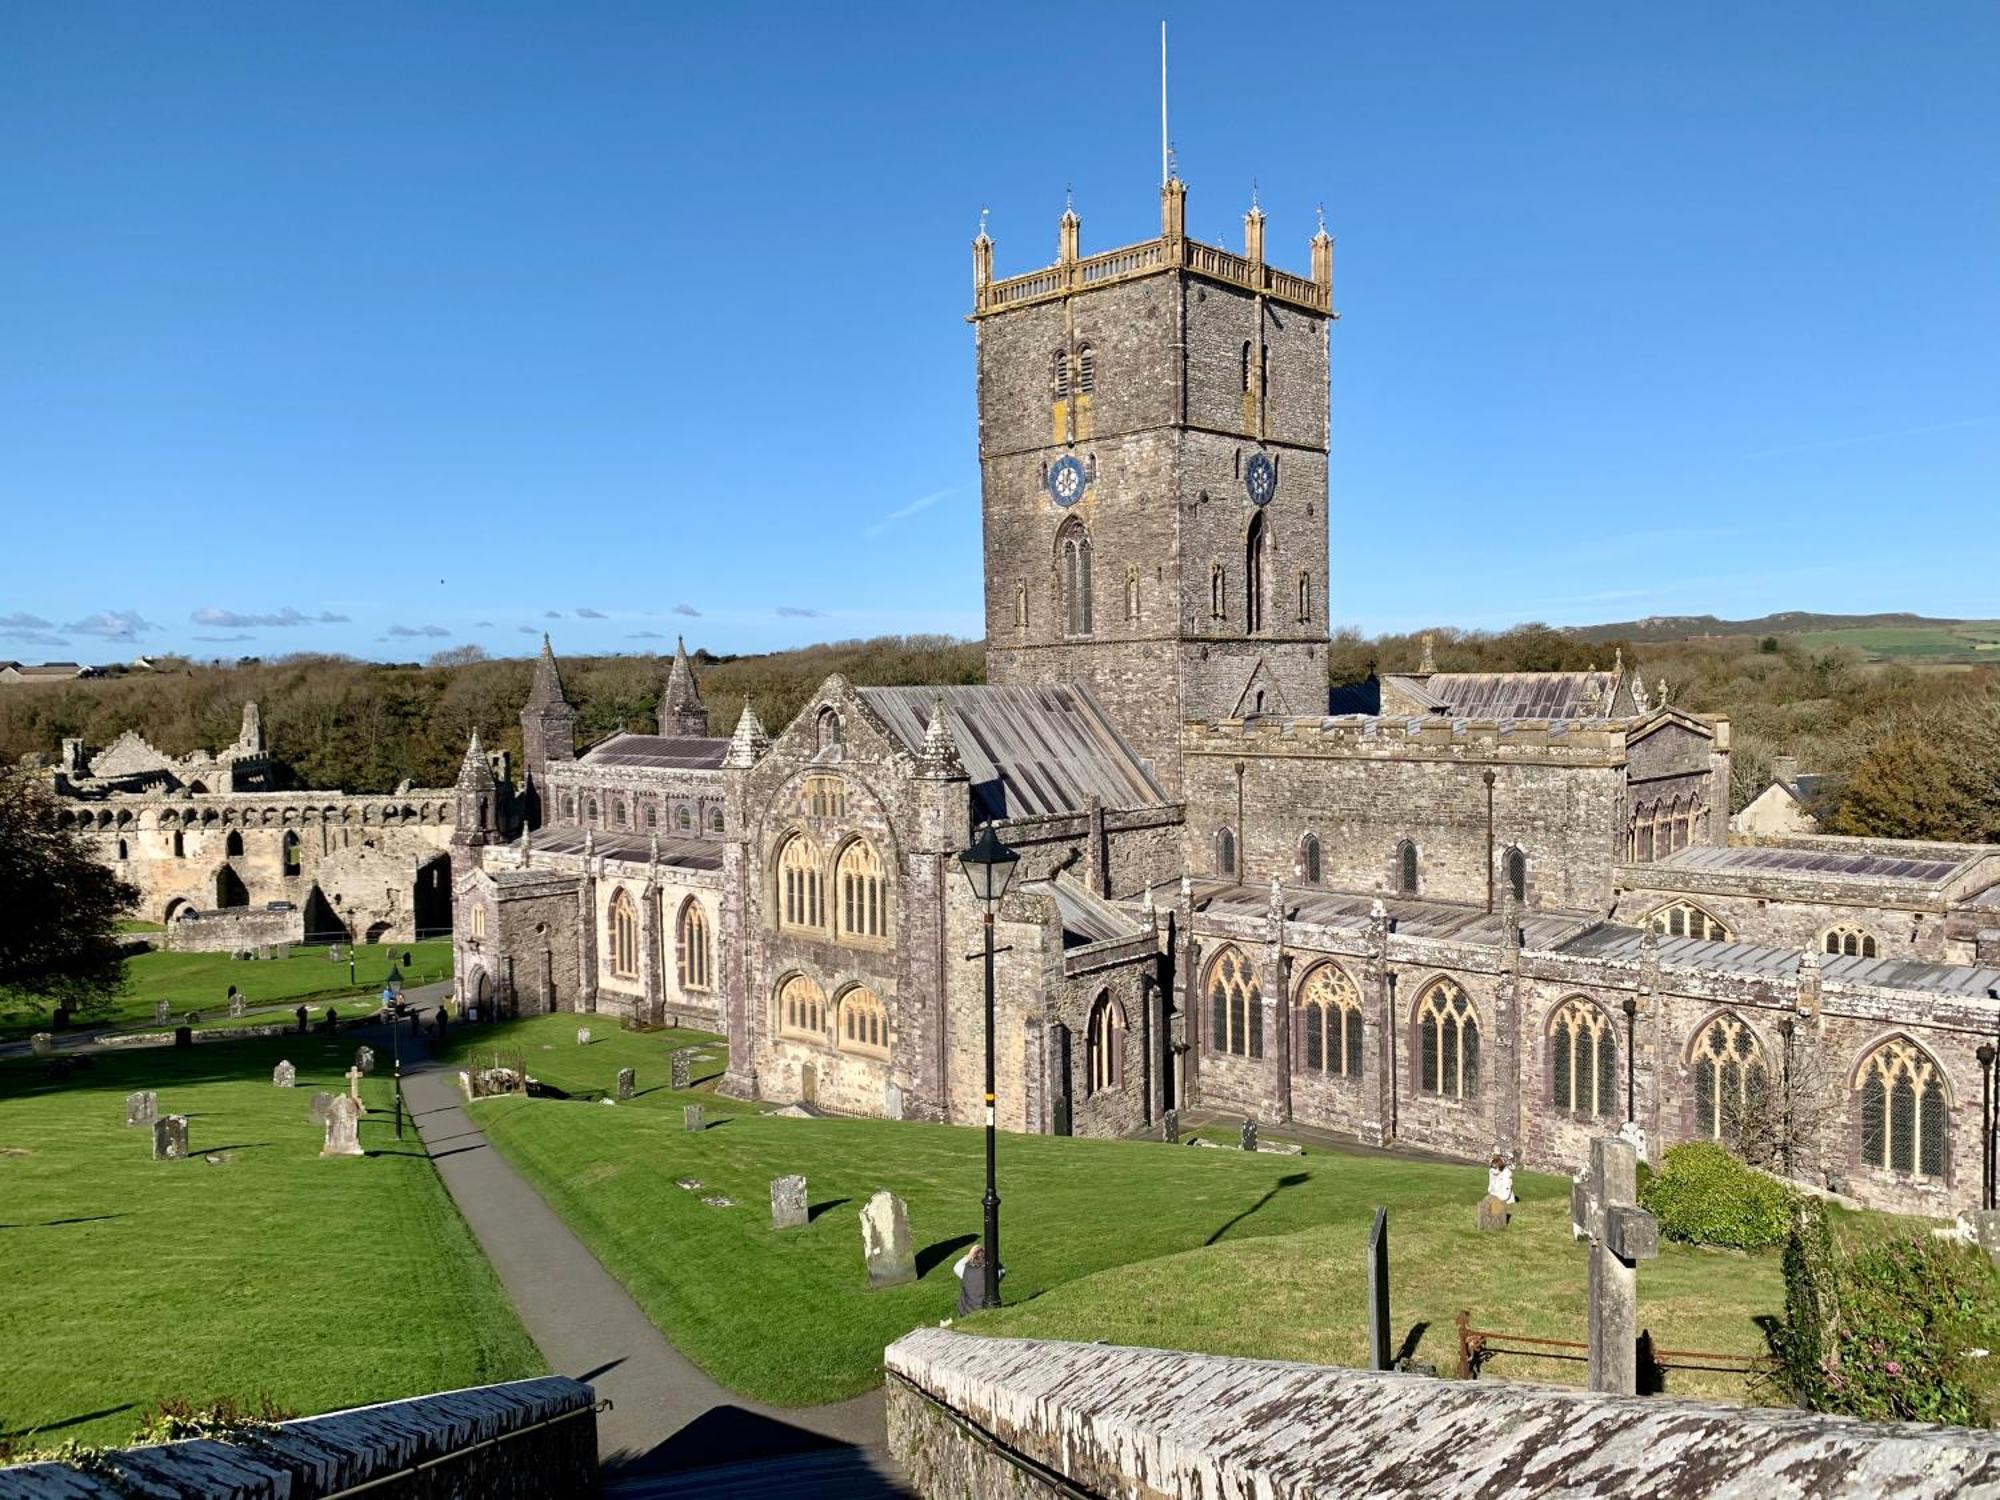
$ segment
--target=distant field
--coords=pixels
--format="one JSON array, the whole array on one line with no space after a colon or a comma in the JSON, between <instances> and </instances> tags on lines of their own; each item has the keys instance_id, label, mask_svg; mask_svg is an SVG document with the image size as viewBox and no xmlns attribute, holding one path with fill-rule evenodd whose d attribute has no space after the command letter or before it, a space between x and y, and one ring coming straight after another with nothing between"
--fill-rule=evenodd
<instances>
[{"instance_id":1,"label":"distant field","mask_svg":"<svg viewBox=\"0 0 2000 1500\"><path fill-rule=\"evenodd\" d=\"M2000 665L2000 620L1964 621L1953 625L1874 626L1801 632L1796 638L1804 645L1814 648L1837 646L1859 651L1876 660L1904 660L1937 664L1990 662Z\"/></svg>"}]
</instances>

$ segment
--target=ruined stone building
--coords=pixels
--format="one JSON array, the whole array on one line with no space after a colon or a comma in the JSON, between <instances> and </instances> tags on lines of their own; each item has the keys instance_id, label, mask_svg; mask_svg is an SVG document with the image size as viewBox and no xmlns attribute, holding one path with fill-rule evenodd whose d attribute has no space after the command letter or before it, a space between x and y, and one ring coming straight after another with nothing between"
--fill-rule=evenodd
<instances>
[{"instance_id":1,"label":"ruined stone building","mask_svg":"<svg viewBox=\"0 0 2000 1500\"><path fill-rule=\"evenodd\" d=\"M517 797L475 742L456 791L455 937L461 998L506 1011L570 1010L715 1027L729 1038L729 1092L859 1114L970 1122L980 1119L984 1038L979 908L956 857L989 822L1022 862L999 913L998 1114L1009 1130L1101 1135L1157 1129L1167 1109L1204 1108L1475 1158L1510 1150L1538 1168L1571 1170L1606 1124L1640 1124L1653 1154L1680 1139L1753 1137L1778 1164L1883 1207L1944 1213L1982 1196L1982 1047L2000 1023L2000 850L1818 837L1728 837L1729 721L1682 711L1628 673L1456 674L1418 666L1383 679L1366 712L1328 712L1328 472L1332 243L1322 226L1303 277L1266 263L1262 213L1247 214L1242 255L1189 239L1180 182L1163 189L1158 238L1088 257L1066 212L1053 266L995 280L991 239L974 241L974 311L983 492L987 685L859 689L835 675L789 725L712 724L684 648L663 687L657 730L583 746L546 642L524 711L524 779Z\"/></svg>"},{"instance_id":2,"label":"ruined stone building","mask_svg":"<svg viewBox=\"0 0 2000 1500\"><path fill-rule=\"evenodd\" d=\"M141 892L136 915L166 924L168 947L227 952L305 940L402 941L445 934L451 921L451 842L457 825L452 791L403 789L390 796L275 790L275 768L265 745L257 703L245 704L238 740L220 751L170 757L132 730L97 752L78 739L66 739L51 774L60 824L83 832L103 862Z\"/></svg>"}]
</instances>

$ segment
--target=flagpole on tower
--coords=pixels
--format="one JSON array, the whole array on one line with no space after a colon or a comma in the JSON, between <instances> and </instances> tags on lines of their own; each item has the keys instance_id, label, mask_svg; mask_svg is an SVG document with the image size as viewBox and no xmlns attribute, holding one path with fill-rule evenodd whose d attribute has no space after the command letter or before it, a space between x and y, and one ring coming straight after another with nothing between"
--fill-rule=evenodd
<instances>
[{"instance_id":1,"label":"flagpole on tower","mask_svg":"<svg viewBox=\"0 0 2000 1500\"><path fill-rule=\"evenodd\" d=\"M1162 187L1167 186L1170 180L1170 169L1168 135L1167 84L1167 23L1162 19L1160 33L1161 75L1161 147Z\"/></svg>"}]
</instances>

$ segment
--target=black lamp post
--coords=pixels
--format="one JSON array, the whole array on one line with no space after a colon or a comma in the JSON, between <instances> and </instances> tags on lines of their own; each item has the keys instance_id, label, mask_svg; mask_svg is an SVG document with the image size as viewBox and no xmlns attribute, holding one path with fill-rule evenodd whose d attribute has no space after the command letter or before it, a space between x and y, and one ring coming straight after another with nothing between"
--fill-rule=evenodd
<instances>
[{"instance_id":1,"label":"black lamp post","mask_svg":"<svg viewBox=\"0 0 2000 1500\"><path fill-rule=\"evenodd\" d=\"M959 859L977 899L981 902L984 945L985 1029L985 1157L986 1177L983 1236L985 1266L980 1305L988 1307L999 1306L999 1206L996 1172L995 1048L995 913L1018 865L1018 856L998 839L989 822Z\"/></svg>"},{"instance_id":2,"label":"black lamp post","mask_svg":"<svg viewBox=\"0 0 2000 1500\"><path fill-rule=\"evenodd\" d=\"M1626 996L1622 1002L1622 1010L1626 1020L1627 1039L1626 1044L1626 1115L1628 1124L1635 1121L1636 1015L1639 1004L1634 996Z\"/></svg>"},{"instance_id":3,"label":"black lamp post","mask_svg":"<svg viewBox=\"0 0 2000 1500\"><path fill-rule=\"evenodd\" d=\"M1995 1177L2000 1175L2000 1162L1996 1162L1995 1143L1996 1124L1995 1109L1995 1062L1997 1053L1993 1043L1985 1042L1974 1051L1981 1068L1982 1080L1982 1121L1981 1144L1982 1184L1981 1207L1990 1210L1996 1207L1996 1189L2000 1189Z\"/></svg>"}]
</instances>

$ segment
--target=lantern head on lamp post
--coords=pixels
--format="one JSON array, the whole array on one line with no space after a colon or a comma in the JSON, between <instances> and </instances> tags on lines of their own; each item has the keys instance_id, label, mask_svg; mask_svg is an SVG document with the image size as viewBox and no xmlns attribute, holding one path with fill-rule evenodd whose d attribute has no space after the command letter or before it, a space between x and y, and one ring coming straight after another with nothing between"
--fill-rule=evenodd
<instances>
[{"instance_id":1,"label":"lantern head on lamp post","mask_svg":"<svg viewBox=\"0 0 2000 1500\"><path fill-rule=\"evenodd\" d=\"M998 1288L1001 1271L999 1248L999 1206L996 1169L995 1056L995 912L1015 873L1019 858L998 838L989 822L959 858L974 894L982 906L985 1016L985 1146L986 1184L984 1200L983 1258L980 1306L999 1306Z\"/></svg>"}]
</instances>

